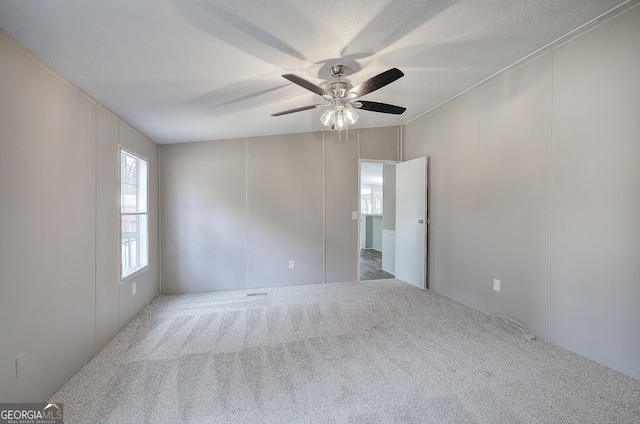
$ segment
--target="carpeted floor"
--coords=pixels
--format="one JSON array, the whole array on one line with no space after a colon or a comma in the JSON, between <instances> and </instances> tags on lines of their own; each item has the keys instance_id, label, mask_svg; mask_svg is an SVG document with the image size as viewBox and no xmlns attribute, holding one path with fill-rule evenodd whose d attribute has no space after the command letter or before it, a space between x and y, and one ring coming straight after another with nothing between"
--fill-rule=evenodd
<instances>
[{"instance_id":1,"label":"carpeted floor","mask_svg":"<svg viewBox=\"0 0 640 424\"><path fill-rule=\"evenodd\" d=\"M353 283L337 283L247 291L223 292L160 297L129 325L90 362L49 400L64 403L65 423L291 423L620 423L640 423L640 382L542 340L528 341L519 330L432 292L420 290L396 280Z\"/></svg>"}]
</instances>

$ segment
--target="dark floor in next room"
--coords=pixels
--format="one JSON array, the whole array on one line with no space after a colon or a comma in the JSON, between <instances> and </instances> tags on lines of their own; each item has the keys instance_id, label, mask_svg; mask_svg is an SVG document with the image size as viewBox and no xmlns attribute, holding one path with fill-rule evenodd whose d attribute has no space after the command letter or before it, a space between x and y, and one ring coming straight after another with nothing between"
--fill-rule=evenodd
<instances>
[{"instance_id":1,"label":"dark floor in next room","mask_svg":"<svg viewBox=\"0 0 640 424\"><path fill-rule=\"evenodd\" d=\"M389 279L394 278L394 275L386 271L382 270L382 253L373 249L360 249L360 280L368 280Z\"/></svg>"}]
</instances>

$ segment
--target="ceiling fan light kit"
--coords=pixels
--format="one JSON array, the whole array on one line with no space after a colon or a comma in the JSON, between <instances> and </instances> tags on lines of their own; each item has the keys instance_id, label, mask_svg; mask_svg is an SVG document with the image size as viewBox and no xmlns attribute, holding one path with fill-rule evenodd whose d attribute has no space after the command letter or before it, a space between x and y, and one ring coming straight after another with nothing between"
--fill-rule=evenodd
<instances>
[{"instance_id":1,"label":"ceiling fan light kit","mask_svg":"<svg viewBox=\"0 0 640 424\"><path fill-rule=\"evenodd\" d=\"M323 124L333 129L339 130L346 129L348 126L356 123L359 117L351 104L342 100L336 100L331 102L331 106L323 113L320 119Z\"/></svg>"},{"instance_id":2,"label":"ceiling fan light kit","mask_svg":"<svg viewBox=\"0 0 640 424\"><path fill-rule=\"evenodd\" d=\"M347 67L343 65L335 65L330 68L330 75L338 80L328 84L323 88L293 74L284 74L284 78L298 85L323 97L326 103L301 107L272 114L273 117L321 107L329 107L320 118L321 123L326 126L339 131L346 129L358 121L359 116L355 109L366 110L380 113L401 114L407 109L399 106L367 101L354 101L358 98L383 87L405 75L399 69L393 68L375 76L354 87L350 82L340 80L346 75Z\"/></svg>"}]
</instances>

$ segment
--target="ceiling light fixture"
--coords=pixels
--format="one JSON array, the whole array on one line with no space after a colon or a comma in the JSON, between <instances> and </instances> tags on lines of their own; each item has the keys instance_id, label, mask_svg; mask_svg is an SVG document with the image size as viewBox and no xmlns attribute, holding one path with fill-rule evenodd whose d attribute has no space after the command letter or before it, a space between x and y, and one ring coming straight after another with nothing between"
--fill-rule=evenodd
<instances>
[{"instance_id":1,"label":"ceiling light fixture","mask_svg":"<svg viewBox=\"0 0 640 424\"><path fill-rule=\"evenodd\" d=\"M348 129L348 126L356 123L359 117L357 113L355 112L354 107L343 99L334 99L329 107L329 109L324 112L320 119L323 124L324 125L336 130Z\"/></svg>"},{"instance_id":2,"label":"ceiling light fixture","mask_svg":"<svg viewBox=\"0 0 640 424\"><path fill-rule=\"evenodd\" d=\"M350 103L350 99L356 98L357 94L349 91L354 87L348 82L340 80L346 74L347 68L343 65L335 65L330 68L330 75L338 80L327 85L323 96L328 102L328 108L323 114L320 119L322 124L336 130L340 131L344 129L348 129L348 126L356 123L359 117L354 108L355 107L362 107L361 103Z\"/></svg>"}]
</instances>

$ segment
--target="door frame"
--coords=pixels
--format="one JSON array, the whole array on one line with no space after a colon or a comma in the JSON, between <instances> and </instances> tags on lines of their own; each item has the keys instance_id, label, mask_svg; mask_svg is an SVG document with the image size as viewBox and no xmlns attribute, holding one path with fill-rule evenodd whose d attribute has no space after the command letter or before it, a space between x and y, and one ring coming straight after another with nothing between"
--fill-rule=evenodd
<instances>
[{"instance_id":1,"label":"door frame","mask_svg":"<svg viewBox=\"0 0 640 424\"><path fill-rule=\"evenodd\" d=\"M396 165L402 161L388 160L384 160L364 159L360 158L358 161L358 179L357 202L357 224L358 228L357 235L357 272L356 276L358 282L362 281L361 278L360 256L361 224L362 215L361 206L361 183L362 163L374 163ZM383 197L384 199L384 192Z\"/></svg>"}]
</instances>

